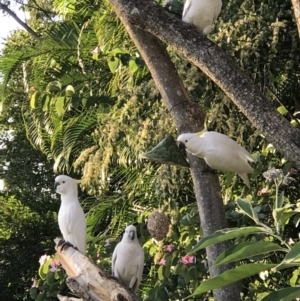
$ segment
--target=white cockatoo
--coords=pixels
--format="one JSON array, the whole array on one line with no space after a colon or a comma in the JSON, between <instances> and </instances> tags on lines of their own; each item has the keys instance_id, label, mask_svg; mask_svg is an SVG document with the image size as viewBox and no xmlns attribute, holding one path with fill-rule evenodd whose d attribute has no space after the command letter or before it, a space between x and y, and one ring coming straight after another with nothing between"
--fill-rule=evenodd
<instances>
[{"instance_id":1,"label":"white cockatoo","mask_svg":"<svg viewBox=\"0 0 300 301\"><path fill-rule=\"evenodd\" d=\"M84 213L82 208L78 200L78 190L76 181L70 177L65 175L60 175L55 178L55 191L61 195L61 204L58 215L58 222L60 230L63 236L63 240L60 241L59 245L62 245L62 250L65 245L71 245L79 250L82 254L86 254L86 222Z\"/></svg>"},{"instance_id":2,"label":"white cockatoo","mask_svg":"<svg viewBox=\"0 0 300 301\"><path fill-rule=\"evenodd\" d=\"M204 159L205 161L211 168L223 171L238 173L249 188L250 185L247 173L253 173L253 169L247 161L254 162L254 161L249 152L229 137L220 133L212 131L206 131L208 132L194 133L185 133L180 135L177 139L177 141L185 145L186 150L196 156Z\"/></svg>"},{"instance_id":3,"label":"white cockatoo","mask_svg":"<svg viewBox=\"0 0 300 301\"><path fill-rule=\"evenodd\" d=\"M129 225L126 229L122 239L117 245L114 250L112 258L112 272L113 276L117 278L119 282L129 289L135 293L137 290L141 282L143 272L144 260L144 252L138 240L135 226Z\"/></svg>"},{"instance_id":4,"label":"white cockatoo","mask_svg":"<svg viewBox=\"0 0 300 301\"><path fill-rule=\"evenodd\" d=\"M220 13L222 5L222 0L186 0L184 6L182 17L182 19L184 22L192 24L196 27L198 31L206 35L212 31L213 25Z\"/></svg>"}]
</instances>

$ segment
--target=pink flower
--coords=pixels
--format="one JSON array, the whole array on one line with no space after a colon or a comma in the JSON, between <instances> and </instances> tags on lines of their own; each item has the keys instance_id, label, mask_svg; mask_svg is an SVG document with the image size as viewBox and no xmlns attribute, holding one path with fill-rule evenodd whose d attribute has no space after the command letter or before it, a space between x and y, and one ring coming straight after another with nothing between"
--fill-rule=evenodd
<instances>
[{"instance_id":1,"label":"pink flower","mask_svg":"<svg viewBox=\"0 0 300 301\"><path fill-rule=\"evenodd\" d=\"M37 281L35 278L32 278L32 280L33 282L31 287L34 288L38 288Z\"/></svg>"},{"instance_id":2,"label":"pink flower","mask_svg":"<svg viewBox=\"0 0 300 301\"><path fill-rule=\"evenodd\" d=\"M50 264L51 268L50 269L51 272L61 271L60 270L58 267L60 266L60 262L59 261L54 259Z\"/></svg>"},{"instance_id":3,"label":"pink flower","mask_svg":"<svg viewBox=\"0 0 300 301\"><path fill-rule=\"evenodd\" d=\"M195 262L195 257L193 256L186 255L182 257L180 261L182 263L186 265L187 264L191 264Z\"/></svg>"},{"instance_id":4,"label":"pink flower","mask_svg":"<svg viewBox=\"0 0 300 301\"><path fill-rule=\"evenodd\" d=\"M100 253L98 252L96 256L97 256L98 259L100 257Z\"/></svg>"},{"instance_id":5,"label":"pink flower","mask_svg":"<svg viewBox=\"0 0 300 301\"><path fill-rule=\"evenodd\" d=\"M107 239L106 240L104 246L105 247L111 246L110 245L111 243L111 239L109 238Z\"/></svg>"},{"instance_id":6,"label":"pink flower","mask_svg":"<svg viewBox=\"0 0 300 301\"><path fill-rule=\"evenodd\" d=\"M268 193L268 189L267 188L263 188L259 191L258 192L259 195L266 194Z\"/></svg>"},{"instance_id":7,"label":"pink flower","mask_svg":"<svg viewBox=\"0 0 300 301\"><path fill-rule=\"evenodd\" d=\"M167 245L165 249L165 251L171 253L174 248L174 245L172 244L168 245Z\"/></svg>"},{"instance_id":8,"label":"pink flower","mask_svg":"<svg viewBox=\"0 0 300 301\"><path fill-rule=\"evenodd\" d=\"M93 54L98 54L99 52L99 47L97 46L98 47L94 47L96 48L92 50L91 53L91 54L95 55Z\"/></svg>"},{"instance_id":9,"label":"pink flower","mask_svg":"<svg viewBox=\"0 0 300 301\"><path fill-rule=\"evenodd\" d=\"M42 265L47 262L48 259L50 259L50 256L45 254L46 255L41 256L39 260L40 265Z\"/></svg>"},{"instance_id":10,"label":"pink flower","mask_svg":"<svg viewBox=\"0 0 300 301\"><path fill-rule=\"evenodd\" d=\"M159 263L159 265L164 266L165 266L166 262L166 259L162 258Z\"/></svg>"}]
</instances>

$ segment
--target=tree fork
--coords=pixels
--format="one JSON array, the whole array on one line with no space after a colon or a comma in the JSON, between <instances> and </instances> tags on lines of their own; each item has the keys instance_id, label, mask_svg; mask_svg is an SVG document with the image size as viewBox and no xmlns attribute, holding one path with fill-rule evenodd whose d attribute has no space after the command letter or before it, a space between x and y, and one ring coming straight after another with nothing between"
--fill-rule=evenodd
<instances>
[{"instance_id":1,"label":"tree fork","mask_svg":"<svg viewBox=\"0 0 300 301\"><path fill-rule=\"evenodd\" d=\"M229 55L214 43L198 32L190 25L170 16L159 4L153 1L145 0L109 0L112 5L115 9L118 15L128 19L128 23L133 24L149 32L173 48L199 68L216 83L250 121L256 127L261 131L268 141L272 143L277 150L300 169L300 132L299 128L293 128L287 119L278 113L271 101L269 101L252 81L238 66Z\"/></svg>"},{"instance_id":2,"label":"tree fork","mask_svg":"<svg viewBox=\"0 0 300 301\"><path fill-rule=\"evenodd\" d=\"M135 26L127 16L121 13L118 6L115 1L110 1L132 39L139 50L148 67L165 103L171 114L177 127L179 133L186 132L196 132L203 129L204 121L204 115L199 106L190 99L183 85L183 83L168 53L164 44L157 38L151 34ZM197 158L188 154L200 217L202 229L205 236L209 235L227 226L224 207L219 183L217 174L208 167L203 159ZM237 284L233 284L213 291L215 300L220 301L225 301L240 300L239 290ZM219 254L229 247L229 243L225 242L206 248L209 267L211 267ZM229 265L214 268L210 270L211 277L214 277L235 266Z\"/></svg>"},{"instance_id":3,"label":"tree fork","mask_svg":"<svg viewBox=\"0 0 300 301\"><path fill-rule=\"evenodd\" d=\"M65 247L61 252L61 246L57 246L60 240L61 239L57 238L54 240L56 245L55 248L59 261L69 277L67 278L66 283L72 292L76 293L81 299L71 298L58 295L58 299L62 301L83 301L81 300L90 301L141 301L141 299L135 295L131 293L115 280L111 278L88 258L72 247Z\"/></svg>"}]
</instances>

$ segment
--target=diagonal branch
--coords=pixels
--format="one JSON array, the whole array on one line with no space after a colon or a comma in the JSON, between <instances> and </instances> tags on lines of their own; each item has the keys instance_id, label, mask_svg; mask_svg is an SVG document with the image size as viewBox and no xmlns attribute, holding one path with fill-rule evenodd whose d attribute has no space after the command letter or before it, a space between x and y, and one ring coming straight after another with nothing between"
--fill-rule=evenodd
<instances>
[{"instance_id":1,"label":"diagonal branch","mask_svg":"<svg viewBox=\"0 0 300 301\"><path fill-rule=\"evenodd\" d=\"M300 37L300 0L291 0L293 7L295 18L295 20L297 25L299 37Z\"/></svg>"},{"instance_id":2,"label":"diagonal branch","mask_svg":"<svg viewBox=\"0 0 300 301\"><path fill-rule=\"evenodd\" d=\"M190 99L186 91L175 67L171 60L164 44L154 36L130 23L127 15L120 14L120 8L111 0L111 4L123 23L146 63L165 103L171 114L179 132L195 132L203 129L204 119L204 115L200 108L201 107ZM217 174L208 169L204 161L189 154L189 159L199 211L202 229L205 236L213 233L227 226L226 221L224 208ZM239 291L236 283L229 286L214 290L213 294L216 301L223 301L240 300ZM229 243L225 242L217 245L210 246L207 250L207 256L210 268L215 260L220 253L229 247ZM233 264L216 268L211 268L210 273L211 277L217 276L226 270L233 267Z\"/></svg>"},{"instance_id":3,"label":"diagonal branch","mask_svg":"<svg viewBox=\"0 0 300 301\"><path fill-rule=\"evenodd\" d=\"M39 35L30 27L17 16L8 6L0 2L0 8L12 17L13 17L15 21L21 25L24 29L28 31L28 33L32 35L35 38L39 38Z\"/></svg>"},{"instance_id":4,"label":"diagonal branch","mask_svg":"<svg viewBox=\"0 0 300 301\"><path fill-rule=\"evenodd\" d=\"M112 5L120 8L119 14L128 18L130 22L148 31L170 46L174 47L177 52L184 56L199 68L217 84L251 122L255 126L262 132L268 141L272 143L277 150L300 169L300 130L291 126L287 119L278 113L273 105L262 93L251 80L226 53L213 42L201 35L189 25L168 15L156 2L147 0L109 0Z\"/></svg>"}]
</instances>

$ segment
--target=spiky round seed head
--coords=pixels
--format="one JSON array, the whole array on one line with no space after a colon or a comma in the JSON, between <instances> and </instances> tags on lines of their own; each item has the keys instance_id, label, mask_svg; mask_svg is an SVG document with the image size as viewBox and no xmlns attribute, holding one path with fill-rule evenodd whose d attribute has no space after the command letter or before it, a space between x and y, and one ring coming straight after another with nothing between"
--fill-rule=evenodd
<instances>
[{"instance_id":1,"label":"spiky round seed head","mask_svg":"<svg viewBox=\"0 0 300 301\"><path fill-rule=\"evenodd\" d=\"M169 230L169 220L167 216L163 213L156 211L154 211L149 215L148 220L147 226L148 230L152 237L159 241L163 240L166 236Z\"/></svg>"}]
</instances>

